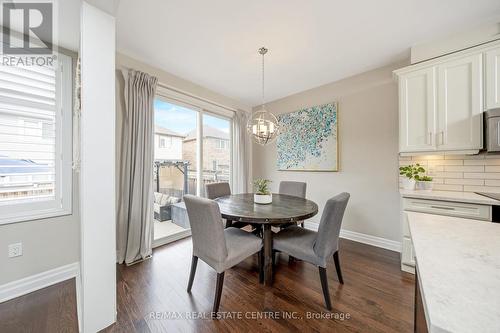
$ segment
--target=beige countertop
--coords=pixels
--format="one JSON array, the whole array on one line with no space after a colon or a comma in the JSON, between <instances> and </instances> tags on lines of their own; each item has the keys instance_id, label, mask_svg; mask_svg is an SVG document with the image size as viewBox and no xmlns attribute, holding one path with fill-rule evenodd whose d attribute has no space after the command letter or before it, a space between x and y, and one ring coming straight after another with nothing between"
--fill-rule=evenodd
<instances>
[{"instance_id":1,"label":"beige countertop","mask_svg":"<svg viewBox=\"0 0 500 333\"><path fill-rule=\"evenodd\" d=\"M500 205L500 201L490 198L471 192L465 192L443 191L433 191L411 190L406 190L400 189L400 193L402 197L407 198L415 198L432 200L436 200L456 202L461 202L478 204L489 205Z\"/></svg>"},{"instance_id":2,"label":"beige countertop","mask_svg":"<svg viewBox=\"0 0 500 333\"><path fill-rule=\"evenodd\" d=\"M415 253L420 288L429 332L500 332L500 224L489 222L411 212L407 212L410 231Z\"/></svg>"}]
</instances>

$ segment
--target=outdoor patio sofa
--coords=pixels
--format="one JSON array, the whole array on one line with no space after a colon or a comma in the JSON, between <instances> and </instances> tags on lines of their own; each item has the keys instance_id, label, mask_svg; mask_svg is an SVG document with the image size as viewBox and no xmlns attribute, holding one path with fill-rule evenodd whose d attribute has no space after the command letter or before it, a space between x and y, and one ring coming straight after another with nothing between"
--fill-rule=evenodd
<instances>
[{"instance_id":1,"label":"outdoor patio sofa","mask_svg":"<svg viewBox=\"0 0 500 333\"><path fill-rule=\"evenodd\" d=\"M182 198L174 197L164 193L154 192L154 218L159 221L171 220L171 205L180 202Z\"/></svg>"}]
</instances>

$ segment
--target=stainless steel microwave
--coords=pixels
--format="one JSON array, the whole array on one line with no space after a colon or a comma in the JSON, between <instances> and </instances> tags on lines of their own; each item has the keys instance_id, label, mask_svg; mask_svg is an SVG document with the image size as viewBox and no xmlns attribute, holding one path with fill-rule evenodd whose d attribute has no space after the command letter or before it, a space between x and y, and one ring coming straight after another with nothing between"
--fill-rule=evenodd
<instances>
[{"instance_id":1,"label":"stainless steel microwave","mask_svg":"<svg viewBox=\"0 0 500 333\"><path fill-rule=\"evenodd\" d=\"M486 111L484 115L485 127L485 141L486 145L485 147L488 153L500 153L500 107L495 109L491 109Z\"/></svg>"}]
</instances>

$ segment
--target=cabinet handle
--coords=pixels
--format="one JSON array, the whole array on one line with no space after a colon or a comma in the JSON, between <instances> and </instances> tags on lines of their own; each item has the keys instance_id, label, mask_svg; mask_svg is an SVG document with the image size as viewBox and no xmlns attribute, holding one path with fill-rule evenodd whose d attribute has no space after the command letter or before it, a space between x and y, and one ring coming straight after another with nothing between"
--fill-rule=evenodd
<instances>
[{"instance_id":1,"label":"cabinet handle","mask_svg":"<svg viewBox=\"0 0 500 333\"><path fill-rule=\"evenodd\" d=\"M429 139L429 143L428 141L429 145L432 145L433 144L432 135L433 137L432 132L430 132L428 133Z\"/></svg>"},{"instance_id":2,"label":"cabinet handle","mask_svg":"<svg viewBox=\"0 0 500 333\"><path fill-rule=\"evenodd\" d=\"M455 208L451 207L435 206L430 206L430 207L435 209L450 210L455 210Z\"/></svg>"},{"instance_id":3,"label":"cabinet handle","mask_svg":"<svg viewBox=\"0 0 500 333\"><path fill-rule=\"evenodd\" d=\"M440 131L439 133L441 140L440 139L440 144L443 145L445 144L445 135L444 131Z\"/></svg>"}]
</instances>

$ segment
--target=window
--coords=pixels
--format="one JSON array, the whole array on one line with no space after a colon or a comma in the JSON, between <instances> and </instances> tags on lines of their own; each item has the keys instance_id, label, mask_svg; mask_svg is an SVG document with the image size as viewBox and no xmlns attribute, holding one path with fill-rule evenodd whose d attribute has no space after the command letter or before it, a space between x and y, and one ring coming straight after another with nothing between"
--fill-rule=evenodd
<instances>
[{"instance_id":1,"label":"window","mask_svg":"<svg viewBox=\"0 0 500 333\"><path fill-rule=\"evenodd\" d=\"M155 151L155 160L163 163L155 187L161 192L180 197L184 193L195 194L204 196L206 184L216 182L231 182L231 174L230 132L232 120L231 118L218 115L194 106L184 105L179 102L169 102L166 98L158 97L155 101L155 127L157 132L167 135L168 141L162 142L161 137L158 142L159 148L165 147L165 149ZM181 171L182 167L176 164L180 161L186 163L187 171L186 179ZM200 156L202 163L199 162L198 156ZM200 139L200 132L204 134Z\"/></svg>"},{"instance_id":2,"label":"window","mask_svg":"<svg viewBox=\"0 0 500 333\"><path fill-rule=\"evenodd\" d=\"M59 54L53 67L31 66L0 66L0 224L62 215L71 213L71 204L72 172L71 168L72 86L72 65L70 57Z\"/></svg>"},{"instance_id":3,"label":"window","mask_svg":"<svg viewBox=\"0 0 500 333\"><path fill-rule=\"evenodd\" d=\"M159 148L165 148L166 146L166 139L162 137L160 137L159 142Z\"/></svg>"},{"instance_id":4,"label":"window","mask_svg":"<svg viewBox=\"0 0 500 333\"><path fill-rule=\"evenodd\" d=\"M219 182L231 182L231 156L229 148L230 144L230 139L231 119L206 113L203 116L203 170L202 175L204 184ZM204 192L204 185L203 187L203 194Z\"/></svg>"},{"instance_id":5,"label":"window","mask_svg":"<svg viewBox=\"0 0 500 333\"><path fill-rule=\"evenodd\" d=\"M155 126L157 133L162 133L159 137L159 149L154 151L154 158L156 162L161 163L158 174L155 178L155 191L163 193L175 198L182 198L184 194L197 194L197 157L196 150L197 144L196 139L198 116L198 112L190 108L170 103L162 99L157 98L154 103L155 117Z\"/></svg>"},{"instance_id":6,"label":"window","mask_svg":"<svg viewBox=\"0 0 500 333\"><path fill-rule=\"evenodd\" d=\"M229 147L229 141L227 140L220 140L220 139L216 141L216 148L219 149L228 149Z\"/></svg>"}]
</instances>

